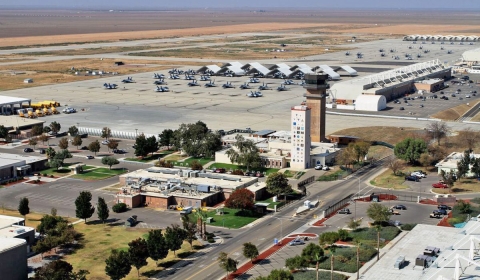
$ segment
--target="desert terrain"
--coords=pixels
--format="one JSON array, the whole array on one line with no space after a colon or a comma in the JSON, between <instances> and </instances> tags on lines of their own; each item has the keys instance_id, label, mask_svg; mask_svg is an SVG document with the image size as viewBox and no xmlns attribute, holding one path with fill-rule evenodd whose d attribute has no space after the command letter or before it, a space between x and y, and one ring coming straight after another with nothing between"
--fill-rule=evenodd
<instances>
[{"instance_id":1,"label":"desert terrain","mask_svg":"<svg viewBox=\"0 0 480 280\"><path fill-rule=\"evenodd\" d=\"M13 46L46 45L69 43L102 42L109 41L208 35L209 34L224 34L246 32L260 32L280 30L295 30L295 32L318 32L376 34L394 34L398 35L420 33L479 34L479 28L471 24L479 19L475 13L454 11L417 11L413 10L397 11L383 11L295 10L283 10L279 9L261 12L253 10L186 10L164 11L91 11L73 10L69 11L53 10L0 10L0 47Z\"/></svg>"}]
</instances>

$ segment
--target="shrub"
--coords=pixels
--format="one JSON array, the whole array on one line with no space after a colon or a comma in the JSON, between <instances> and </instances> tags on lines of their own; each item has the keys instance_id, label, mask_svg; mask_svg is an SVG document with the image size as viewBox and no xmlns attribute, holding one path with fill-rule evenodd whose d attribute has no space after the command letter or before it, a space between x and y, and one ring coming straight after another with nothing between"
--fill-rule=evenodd
<instances>
[{"instance_id":1,"label":"shrub","mask_svg":"<svg viewBox=\"0 0 480 280\"><path fill-rule=\"evenodd\" d=\"M405 231L409 231L413 229L417 224L404 224L400 226L401 229Z\"/></svg>"},{"instance_id":2,"label":"shrub","mask_svg":"<svg viewBox=\"0 0 480 280\"><path fill-rule=\"evenodd\" d=\"M295 280L307 280L316 279L316 271L301 271L303 272L298 272L294 274L293 273L294 279ZM319 271L319 279L330 279L331 275L329 271ZM347 276L338 273L334 273L333 278L333 280L344 280L348 278Z\"/></svg>"},{"instance_id":3,"label":"shrub","mask_svg":"<svg viewBox=\"0 0 480 280\"><path fill-rule=\"evenodd\" d=\"M51 176L50 174L50 178L54 178L53 173Z\"/></svg>"},{"instance_id":4,"label":"shrub","mask_svg":"<svg viewBox=\"0 0 480 280\"><path fill-rule=\"evenodd\" d=\"M124 203L118 203L112 206L112 211L116 213L121 213L127 211L127 205Z\"/></svg>"},{"instance_id":5,"label":"shrub","mask_svg":"<svg viewBox=\"0 0 480 280\"><path fill-rule=\"evenodd\" d=\"M192 170L202 170L203 168L202 164L198 161L196 160L192 160L194 161L191 161L189 165Z\"/></svg>"},{"instance_id":6,"label":"shrub","mask_svg":"<svg viewBox=\"0 0 480 280\"><path fill-rule=\"evenodd\" d=\"M47 177L49 175L47 173L43 173L43 176Z\"/></svg>"},{"instance_id":7,"label":"shrub","mask_svg":"<svg viewBox=\"0 0 480 280\"><path fill-rule=\"evenodd\" d=\"M343 229L339 229L338 231L339 239L342 241L346 241L350 239L349 234L349 232L348 231Z\"/></svg>"},{"instance_id":8,"label":"shrub","mask_svg":"<svg viewBox=\"0 0 480 280\"><path fill-rule=\"evenodd\" d=\"M238 175L243 176L244 174L244 172L242 170L238 169L232 171L232 175Z\"/></svg>"},{"instance_id":9,"label":"shrub","mask_svg":"<svg viewBox=\"0 0 480 280\"><path fill-rule=\"evenodd\" d=\"M206 240L210 243L215 243L215 240L213 238L209 238Z\"/></svg>"},{"instance_id":10,"label":"shrub","mask_svg":"<svg viewBox=\"0 0 480 280\"><path fill-rule=\"evenodd\" d=\"M326 233L322 233L319 238L319 243L327 245L332 244L334 243L340 239L339 234L336 232L324 232Z\"/></svg>"}]
</instances>

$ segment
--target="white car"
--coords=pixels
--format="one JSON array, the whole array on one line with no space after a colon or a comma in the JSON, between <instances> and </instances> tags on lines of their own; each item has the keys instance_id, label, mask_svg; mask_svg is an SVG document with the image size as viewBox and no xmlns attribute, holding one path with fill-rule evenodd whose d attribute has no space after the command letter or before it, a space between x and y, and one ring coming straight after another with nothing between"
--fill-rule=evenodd
<instances>
[{"instance_id":1,"label":"white car","mask_svg":"<svg viewBox=\"0 0 480 280\"><path fill-rule=\"evenodd\" d=\"M62 112L68 114L72 113L76 113L76 109L71 107L67 107L63 109Z\"/></svg>"},{"instance_id":2,"label":"white car","mask_svg":"<svg viewBox=\"0 0 480 280\"><path fill-rule=\"evenodd\" d=\"M109 143L109 141L107 140L103 140L101 143L101 144L106 145L110 144Z\"/></svg>"},{"instance_id":3,"label":"white car","mask_svg":"<svg viewBox=\"0 0 480 280\"><path fill-rule=\"evenodd\" d=\"M315 170L322 170L323 166L322 164L319 164L315 166Z\"/></svg>"},{"instance_id":4,"label":"white car","mask_svg":"<svg viewBox=\"0 0 480 280\"><path fill-rule=\"evenodd\" d=\"M421 178L425 178L426 176L425 174L418 172L413 172L412 171L411 176L415 176Z\"/></svg>"},{"instance_id":5,"label":"white car","mask_svg":"<svg viewBox=\"0 0 480 280\"><path fill-rule=\"evenodd\" d=\"M331 169L329 167L325 165L325 166L322 167L323 172L324 171L327 171Z\"/></svg>"},{"instance_id":6,"label":"white car","mask_svg":"<svg viewBox=\"0 0 480 280\"><path fill-rule=\"evenodd\" d=\"M302 245L306 243L304 241L299 239L296 239L290 242L289 243L290 246L298 245Z\"/></svg>"}]
</instances>

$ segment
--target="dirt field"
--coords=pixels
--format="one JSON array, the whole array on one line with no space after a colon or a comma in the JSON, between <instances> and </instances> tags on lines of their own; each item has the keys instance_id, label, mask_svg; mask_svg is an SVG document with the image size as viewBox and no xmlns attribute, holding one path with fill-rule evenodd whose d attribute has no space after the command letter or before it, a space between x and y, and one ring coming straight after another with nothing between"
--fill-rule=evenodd
<instances>
[{"instance_id":1,"label":"dirt field","mask_svg":"<svg viewBox=\"0 0 480 280\"><path fill-rule=\"evenodd\" d=\"M419 33L480 34L480 28L473 24L478 21L476 13L452 11L414 11L404 12L329 10L289 10L273 9L266 12L260 12L248 10L200 10L168 11L126 11L118 12L74 10L70 11L26 10L0 10L0 46L23 46L52 44L113 41L120 40L131 40L145 38L156 38L249 32L301 29L306 30L316 27L319 32L374 34L406 34Z\"/></svg>"},{"instance_id":2,"label":"dirt field","mask_svg":"<svg viewBox=\"0 0 480 280\"><path fill-rule=\"evenodd\" d=\"M480 102L480 101L478 101L473 104L468 105L466 104L461 104L452 108L433 114L431 117L447 121L452 121L456 120L461 117L469 110L474 106Z\"/></svg>"},{"instance_id":3,"label":"dirt field","mask_svg":"<svg viewBox=\"0 0 480 280\"><path fill-rule=\"evenodd\" d=\"M0 66L0 90L9 90L21 88L29 88L43 85L63 83L100 78L100 76L95 76L75 75L70 67L75 67L76 71L92 70L96 71L100 70L108 72L117 72L120 74L125 74L169 69L173 67L185 65L202 65L199 63L189 62L185 64L181 62L175 62L175 65L168 61L132 60L121 60L126 64L122 66L114 66L114 59L74 59L70 60L40 63L29 63L5 66ZM27 84L23 83L24 78L32 78L35 83Z\"/></svg>"},{"instance_id":4,"label":"dirt field","mask_svg":"<svg viewBox=\"0 0 480 280\"><path fill-rule=\"evenodd\" d=\"M361 138L361 140L370 141L383 141L394 145L405 138L418 133L420 130L413 128L396 127L392 127L372 126L374 127L353 128L336 131L333 135L342 135L355 136Z\"/></svg>"}]
</instances>

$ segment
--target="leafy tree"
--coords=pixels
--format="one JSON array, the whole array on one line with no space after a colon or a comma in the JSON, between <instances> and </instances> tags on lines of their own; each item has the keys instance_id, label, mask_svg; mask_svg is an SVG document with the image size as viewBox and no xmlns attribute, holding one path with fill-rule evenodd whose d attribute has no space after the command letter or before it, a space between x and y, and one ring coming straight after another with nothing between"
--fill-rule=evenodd
<instances>
[{"instance_id":1,"label":"leafy tree","mask_svg":"<svg viewBox=\"0 0 480 280\"><path fill-rule=\"evenodd\" d=\"M135 156L146 157L148 154L149 153L147 140L144 134L143 133L138 136L137 136L135 144Z\"/></svg>"},{"instance_id":2,"label":"leafy tree","mask_svg":"<svg viewBox=\"0 0 480 280\"><path fill-rule=\"evenodd\" d=\"M33 146L34 150L35 148L35 147L38 143L38 139L37 137L33 137L29 139L29 145Z\"/></svg>"},{"instance_id":3,"label":"leafy tree","mask_svg":"<svg viewBox=\"0 0 480 280\"><path fill-rule=\"evenodd\" d=\"M175 257L176 255L176 250L179 250L185 239L185 231L175 224L172 224L171 227L167 227L166 229L165 236L165 240L168 247L172 252L173 250Z\"/></svg>"},{"instance_id":4,"label":"leafy tree","mask_svg":"<svg viewBox=\"0 0 480 280\"><path fill-rule=\"evenodd\" d=\"M259 150L255 144L252 140L246 140L242 135L238 134L235 138L236 142L232 145L235 147L226 151L226 154L229 158L232 163L237 163L246 166L249 171L251 167L256 168L261 167L261 160Z\"/></svg>"},{"instance_id":5,"label":"leafy tree","mask_svg":"<svg viewBox=\"0 0 480 280\"><path fill-rule=\"evenodd\" d=\"M259 254L258 249L255 245L250 242L248 242L243 244L243 253L244 257L250 259L253 264L253 260L258 257Z\"/></svg>"},{"instance_id":6,"label":"leafy tree","mask_svg":"<svg viewBox=\"0 0 480 280\"><path fill-rule=\"evenodd\" d=\"M159 229L153 230L149 231L147 241L147 247L149 255L149 257L153 259L157 264L158 266L158 260L163 259L168 255L168 250L169 250L164 237L160 228Z\"/></svg>"},{"instance_id":7,"label":"leafy tree","mask_svg":"<svg viewBox=\"0 0 480 280\"><path fill-rule=\"evenodd\" d=\"M200 231L200 233L202 236L203 240L206 240L206 222L208 217L207 213L206 213L200 209L196 209L198 210L195 213L195 215L197 219L197 227Z\"/></svg>"},{"instance_id":8,"label":"leafy tree","mask_svg":"<svg viewBox=\"0 0 480 280\"><path fill-rule=\"evenodd\" d=\"M472 210L471 204L463 200L459 200L454 206L453 209L461 213L462 214L469 214L473 211Z\"/></svg>"},{"instance_id":9,"label":"leafy tree","mask_svg":"<svg viewBox=\"0 0 480 280\"><path fill-rule=\"evenodd\" d=\"M65 138L60 139L59 144L58 142L58 147L63 150L66 150L68 147L69 146L68 139L64 137Z\"/></svg>"},{"instance_id":10,"label":"leafy tree","mask_svg":"<svg viewBox=\"0 0 480 280\"><path fill-rule=\"evenodd\" d=\"M197 226L196 221L195 221L188 215L184 215L181 217L184 233L185 231L185 240L191 245L191 249L193 249L193 241L197 239L195 235L197 231Z\"/></svg>"},{"instance_id":11,"label":"leafy tree","mask_svg":"<svg viewBox=\"0 0 480 280\"><path fill-rule=\"evenodd\" d=\"M78 135L77 135L73 138L72 143L73 146L76 146L77 150L78 148L78 147L82 145L83 142L80 136Z\"/></svg>"},{"instance_id":12,"label":"leafy tree","mask_svg":"<svg viewBox=\"0 0 480 280\"><path fill-rule=\"evenodd\" d=\"M57 170L61 167L63 167L65 159L69 158L73 158L72 157L71 153L67 150L62 150L58 152L56 152L54 151L53 155L50 159L48 163L48 166L54 168L58 169ZM48 155L50 157L51 154L48 154L50 152L48 148L47 150L47 157Z\"/></svg>"},{"instance_id":13,"label":"leafy tree","mask_svg":"<svg viewBox=\"0 0 480 280\"><path fill-rule=\"evenodd\" d=\"M38 241L36 246L34 247L34 251L42 254L57 246L73 242L78 233L75 230L72 225L69 225L67 221L61 217L57 216L48 215L44 215L40 221L40 223L37 227L37 232L45 236Z\"/></svg>"},{"instance_id":14,"label":"leafy tree","mask_svg":"<svg viewBox=\"0 0 480 280\"><path fill-rule=\"evenodd\" d=\"M189 165L192 170L202 170L203 168L202 164L198 161L196 160L194 160L190 162Z\"/></svg>"},{"instance_id":15,"label":"leafy tree","mask_svg":"<svg viewBox=\"0 0 480 280\"><path fill-rule=\"evenodd\" d=\"M33 126L32 127L31 132L32 136L38 136L42 134L43 132L43 127L40 125L35 125Z\"/></svg>"},{"instance_id":16,"label":"leafy tree","mask_svg":"<svg viewBox=\"0 0 480 280\"><path fill-rule=\"evenodd\" d=\"M97 207L97 213L98 217L104 224L107 219L108 219L109 215L109 209L107 204L104 199L105 198L100 197L98 198Z\"/></svg>"},{"instance_id":17,"label":"leafy tree","mask_svg":"<svg viewBox=\"0 0 480 280\"><path fill-rule=\"evenodd\" d=\"M154 152L158 151L159 148L158 143L155 137L156 136L151 136L147 138L146 139L147 151L153 155Z\"/></svg>"},{"instance_id":18,"label":"leafy tree","mask_svg":"<svg viewBox=\"0 0 480 280\"><path fill-rule=\"evenodd\" d=\"M158 141L160 146L167 146L169 147L174 144L173 143L174 131L170 129L164 129L160 135L159 133L159 141Z\"/></svg>"},{"instance_id":19,"label":"leafy tree","mask_svg":"<svg viewBox=\"0 0 480 280\"><path fill-rule=\"evenodd\" d=\"M21 198L19 203L18 210L20 214L20 215L24 216L25 222L26 220L26 215L30 213L29 205L29 201L28 198L24 197L25 198Z\"/></svg>"},{"instance_id":20,"label":"leafy tree","mask_svg":"<svg viewBox=\"0 0 480 280\"><path fill-rule=\"evenodd\" d=\"M427 151L427 146L424 140L420 139L407 138L395 145L394 152L396 157L404 160L408 162L413 164L417 162L420 158L421 154L426 153Z\"/></svg>"},{"instance_id":21,"label":"leafy tree","mask_svg":"<svg viewBox=\"0 0 480 280\"><path fill-rule=\"evenodd\" d=\"M453 187L457 177L456 178L456 174L452 171L448 172L448 173L443 170L441 170L441 176L443 180L444 183L450 188L452 188Z\"/></svg>"},{"instance_id":22,"label":"leafy tree","mask_svg":"<svg viewBox=\"0 0 480 280\"><path fill-rule=\"evenodd\" d=\"M282 173L276 172L277 173L272 173L268 176L266 181L267 191L272 194L277 195L284 194L285 196L285 201L286 199L286 194L292 192L292 189L288 182L288 180L286 176Z\"/></svg>"},{"instance_id":23,"label":"leafy tree","mask_svg":"<svg viewBox=\"0 0 480 280\"><path fill-rule=\"evenodd\" d=\"M285 266L292 271L295 270L301 270L308 266L308 262L304 257L300 256L297 255L297 256L291 258L287 258L285 261Z\"/></svg>"},{"instance_id":24,"label":"leafy tree","mask_svg":"<svg viewBox=\"0 0 480 280\"><path fill-rule=\"evenodd\" d=\"M147 243L143 238L139 238L135 240L134 240L129 243L128 244L129 248L128 250L128 254L131 265L133 265L137 270L137 274L138 278L140 276L139 271L140 268L147 265L148 264L146 260L149 256L147 245Z\"/></svg>"},{"instance_id":25,"label":"leafy tree","mask_svg":"<svg viewBox=\"0 0 480 280\"><path fill-rule=\"evenodd\" d=\"M119 162L116 158L109 156L105 157L103 157L101 161L103 165L108 165L111 170L112 165L116 165L120 163Z\"/></svg>"},{"instance_id":26,"label":"leafy tree","mask_svg":"<svg viewBox=\"0 0 480 280\"><path fill-rule=\"evenodd\" d=\"M368 153L371 143L364 141L359 141L350 143L349 142L349 146L352 145L352 147L355 153L357 163L358 162L360 162Z\"/></svg>"},{"instance_id":27,"label":"leafy tree","mask_svg":"<svg viewBox=\"0 0 480 280\"><path fill-rule=\"evenodd\" d=\"M341 150L338 156L338 160L341 165L345 165L345 167L348 167L349 165L353 165L356 159L356 154L354 148L353 150L353 146L350 145L345 148L346 149Z\"/></svg>"},{"instance_id":28,"label":"leafy tree","mask_svg":"<svg viewBox=\"0 0 480 280\"><path fill-rule=\"evenodd\" d=\"M0 125L0 138L6 139L5 138L7 137L8 133L8 129L6 128L4 127L6 126Z\"/></svg>"},{"instance_id":29,"label":"leafy tree","mask_svg":"<svg viewBox=\"0 0 480 280\"><path fill-rule=\"evenodd\" d=\"M311 263L315 262L315 259L317 255L321 257L325 256L324 255L324 252L322 248L318 245L313 243L309 243L302 251L301 256L306 259L309 263Z\"/></svg>"},{"instance_id":30,"label":"leafy tree","mask_svg":"<svg viewBox=\"0 0 480 280\"><path fill-rule=\"evenodd\" d=\"M166 160L162 158L163 159L159 159L158 164L157 162L156 166L167 168L173 168L174 166L172 162L170 161L166 161Z\"/></svg>"},{"instance_id":31,"label":"leafy tree","mask_svg":"<svg viewBox=\"0 0 480 280\"><path fill-rule=\"evenodd\" d=\"M94 152L95 156L96 154L96 153L100 151L100 147L101 147L99 142L98 140L94 140L96 141L92 142L88 145L88 149L90 152Z\"/></svg>"},{"instance_id":32,"label":"leafy tree","mask_svg":"<svg viewBox=\"0 0 480 280\"><path fill-rule=\"evenodd\" d=\"M104 127L103 126L102 131L101 137L106 139L107 141L111 136L111 132L110 128L106 127Z\"/></svg>"},{"instance_id":33,"label":"leafy tree","mask_svg":"<svg viewBox=\"0 0 480 280\"><path fill-rule=\"evenodd\" d=\"M339 234L336 232L323 232L319 237L319 244L323 246L329 246L334 243L340 239Z\"/></svg>"},{"instance_id":34,"label":"leafy tree","mask_svg":"<svg viewBox=\"0 0 480 280\"><path fill-rule=\"evenodd\" d=\"M107 147L110 151L111 148L113 150L118 148L119 142L119 141L113 139L109 140L109 141L107 145Z\"/></svg>"},{"instance_id":35,"label":"leafy tree","mask_svg":"<svg viewBox=\"0 0 480 280\"><path fill-rule=\"evenodd\" d=\"M191 124L181 124L179 128L174 133L173 144L177 149L181 149L187 154L194 157L198 157L202 155L206 157L211 157L216 151L220 150L222 146L220 134L211 132L205 123L198 121L197 123Z\"/></svg>"},{"instance_id":36,"label":"leafy tree","mask_svg":"<svg viewBox=\"0 0 480 280\"><path fill-rule=\"evenodd\" d=\"M49 143L48 142L50 138L48 135L43 134L39 136L38 135L38 140L42 142L42 144L45 144L45 142Z\"/></svg>"},{"instance_id":37,"label":"leafy tree","mask_svg":"<svg viewBox=\"0 0 480 280\"><path fill-rule=\"evenodd\" d=\"M217 260L219 262L219 266L227 272L226 280L228 277L229 272L232 272L236 270L237 268L238 261L231 259L233 258L228 257L228 254L224 252L220 252L218 257Z\"/></svg>"},{"instance_id":38,"label":"leafy tree","mask_svg":"<svg viewBox=\"0 0 480 280\"><path fill-rule=\"evenodd\" d=\"M371 203L367 209L367 216L371 219L376 223L389 221L390 217L392 214L387 206L382 205L374 202L375 203Z\"/></svg>"},{"instance_id":39,"label":"leafy tree","mask_svg":"<svg viewBox=\"0 0 480 280\"><path fill-rule=\"evenodd\" d=\"M433 162L433 158L427 153L423 153L420 155L419 162L423 167L428 167Z\"/></svg>"},{"instance_id":40,"label":"leafy tree","mask_svg":"<svg viewBox=\"0 0 480 280\"><path fill-rule=\"evenodd\" d=\"M57 122L55 121L50 124L51 131L55 134L56 134L60 131L61 127L61 125Z\"/></svg>"},{"instance_id":41,"label":"leafy tree","mask_svg":"<svg viewBox=\"0 0 480 280\"><path fill-rule=\"evenodd\" d=\"M47 133L51 132L51 128L49 126L45 126L44 128L43 126L43 133L49 134Z\"/></svg>"},{"instance_id":42,"label":"leafy tree","mask_svg":"<svg viewBox=\"0 0 480 280\"><path fill-rule=\"evenodd\" d=\"M79 132L78 128L75 126L71 126L68 130L68 132L70 135L70 136L74 137L72 136L77 136Z\"/></svg>"},{"instance_id":43,"label":"leafy tree","mask_svg":"<svg viewBox=\"0 0 480 280\"><path fill-rule=\"evenodd\" d=\"M50 147L46 149L46 152L47 158L52 159L56 156L56 151L52 148Z\"/></svg>"},{"instance_id":44,"label":"leafy tree","mask_svg":"<svg viewBox=\"0 0 480 280\"><path fill-rule=\"evenodd\" d=\"M478 132L473 130L469 127L468 128L464 130L459 132L459 136L467 145L469 151L473 151L476 146L478 142L478 139L480 135Z\"/></svg>"},{"instance_id":45,"label":"leafy tree","mask_svg":"<svg viewBox=\"0 0 480 280\"><path fill-rule=\"evenodd\" d=\"M474 158L476 159L472 159L472 164L471 169L470 171L475 174L475 177L479 178L480 176L480 158Z\"/></svg>"},{"instance_id":46,"label":"leafy tree","mask_svg":"<svg viewBox=\"0 0 480 280\"><path fill-rule=\"evenodd\" d=\"M245 188L241 188L243 189L239 189L235 190L225 202L225 206L229 208L246 210L244 209L252 209L254 205L254 193L249 190Z\"/></svg>"},{"instance_id":47,"label":"leafy tree","mask_svg":"<svg viewBox=\"0 0 480 280\"><path fill-rule=\"evenodd\" d=\"M47 240L48 239L42 239L38 241L37 242L32 248L33 251L40 254L43 260L43 254L49 251L53 248L50 241L49 243ZM50 235L48 238L49 239L51 239Z\"/></svg>"},{"instance_id":48,"label":"leafy tree","mask_svg":"<svg viewBox=\"0 0 480 280\"><path fill-rule=\"evenodd\" d=\"M86 280L86 276L90 273L86 270L81 270L77 273L73 271L72 265L62 260L57 260L50 262L39 268L35 269L35 276L30 279L37 280Z\"/></svg>"},{"instance_id":49,"label":"leafy tree","mask_svg":"<svg viewBox=\"0 0 480 280\"><path fill-rule=\"evenodd\" d=\"M464 153L464 154L461 159L457 162L457 174L456 172L457 178L461 178L466 176L466 174L470 171L471 157L471 152L468 150L467 149Z\"/></svg>"},{"instance_id":50,"label":"leafy tree","mask_svg":"<svg viewBox=\"0 0 480 280\"><path fill-rule=\"evenodd\" d=\"M445 138L450 131L450 127L445 123L447 122L439 121L434 121L436 122L431 122L427 127L427 131L428 133L432 138L433 139L437 141L437 145L440 145L441 138Z\"/></svg>"},{"instance_id":51,"label":"leafy tree","mask_svg":"<svg viewBox=\"0 0 480 280\"><path fill-rule=\"evenodd\" d=\"M256 278L256 280L294 280L294 278L291 272L283 269L275 269L271 271L269 275L265 277L261 276Z\"/></svg>"},{"instance_id":52,"label":"leafy tree","mask_svg":"<svg viewBox=\"0 0 480 280\"><path fill-rule=\"evenodd\" d=\"M95 211L95 209L92 205L91 202L92 198L92 194L88 191L82 191L75 201L76 209L76 217L84 220L86 224L86 219L91 217Z\"/></svg>"},{"instance_id":53,"label":"leafy tree","mask_svg":"<svg viewBox=\"0 0 480 280\"><path fill-rule=\"evenodd\" d=\"M113 249L109 257L105 261L106 265L105 270L106 274L110 277L111 280L119 280L125 277L130 273L132 264L130 262L129 253L124 251Z\"/></svg>"},{"instance_id":54,"label":"leafy tree","mask_svg":"<svg viewBox=\"0 0 480 280\"><path fill-rule=\"evenodd\" d=\"M348 231L344 229L339 229L338 231L339 239L342 241L347 241L350 237Z\"/></svg>"}]
</instances>

